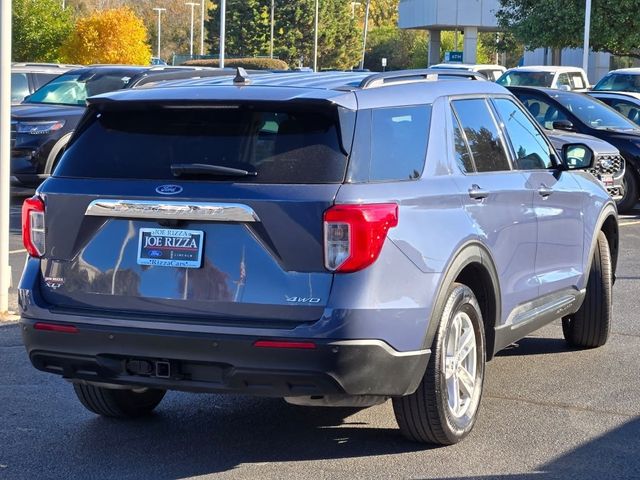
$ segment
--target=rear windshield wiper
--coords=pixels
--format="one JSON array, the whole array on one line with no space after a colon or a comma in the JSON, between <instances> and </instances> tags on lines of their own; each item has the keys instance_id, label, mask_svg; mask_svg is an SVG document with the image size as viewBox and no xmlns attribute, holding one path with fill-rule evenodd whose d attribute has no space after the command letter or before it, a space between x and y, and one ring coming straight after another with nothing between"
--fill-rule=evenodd
<instances>
[{"instance_id":1,"label":"rear windshield wiper","mask_svg":"<svg viewBox=\"0 0 640 480\"><path fill-rule=\"evenodd\" d=\"M253 172L242 169L209 164L189 163L182 163L178 164L172 164L170 168L173 176L178 177L184 175L201 175L224 176L235 177L252 176L256 176L258 172Z\"/></svg>"}]
</instances>

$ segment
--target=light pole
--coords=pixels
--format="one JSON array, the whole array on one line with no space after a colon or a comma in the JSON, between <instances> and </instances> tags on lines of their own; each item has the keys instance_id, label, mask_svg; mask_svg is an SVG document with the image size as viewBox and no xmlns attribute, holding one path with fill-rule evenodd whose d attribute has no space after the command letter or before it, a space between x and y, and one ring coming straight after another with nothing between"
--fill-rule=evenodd
<instances>
[{"instance_id":1,"label":"light pole","mask_svg":"<svg viewBox=\"0 0 640 480\"><path fill-rule=\"evenodd\" d=\"M585 15L584 39L583 52L583 70L588 73L589 54L590 42L590 34L591 12L591 0L586 0Z\"/></svg>"},{"instance_id":2,"label":"light pole","mask_svg":"<svg viewBox=\"0 0 640 480\"><path fill-rule=\"evenodd\" d=\"M166 8L162 8L156 7L157 8L153 8L153 10L158 12L158 21L157 36L158 34L157 43L157 56L159 60L161 57L161 15L163 11L166 11Z\"/></svg>"},{"instance_id":3,"label":"light pole","mask_svg":"<svg viewBox=\"0 0 640 480\"><path fill-rule=\"evenodd\" d=\"M370 0L367 0L366 5L365 13L365 17L363 33L363 39L362 54L359 68L364 70L364 65L367 39L368 23L370 7Z\"/></svg>"},{"instance_id":4,"label":"light pole","mask_svg":"<svg viewBox=\"0 0 640 480\"><path fill-rule=\"evenodd\" d=\"M11 90L10 84L11 80L11 17L12 13L11 0L0 0L0 319L8 316L9 288L11 284L11 270L9 264L10 198L10 112Z\"/></svg>"},{"instance_id":5,"label":"light pole","mask_svg":"<svg viewBox=\"0 0 640 480\"><path fill-rule=\"evenodd\" d=\"M270 58L273 59L274 49L274 36L275 4L275 0L271 0L271 4L270 29Z\"/></svg>"},{"instance_id":6,"label":"light pole","mask_svg":"<svg viewBox=\"0 0 640 480\"><path fill-rule=\"evenodd\" d=\"M226 29L226 0L220 0L220 35L219 58L219 67L224 69L225 63L225 51Z\"/></svg>"},{"instance_id":7,"label":"light pole","mask_svg":"<svg viewBox=\"0 0 640 480\"><path fill-rule=\"evenodd\" d=\"M203 56L204 54L204 30L205 8L205 4L207 0L201 0L201 15L200 36L200 55Z\"/></svg>"},{"instance_id":8,"label":"light pole","mask_svg":"<svg viewBox=\"0 0 640 480\"><path fill-rule=\"evenodd\" d=\"M318 48L318 28L319 6L319 0L315 0L315 8L314 31L314 59L313 63L314 67L313 68L314 72L317 72Z\"/></svg>"},{"instance_id":9,"label":"light pole","mask_svg":"<svg viewBox=\"0 0 640 480\"><path fill-rule=\"evenodd\" d=\"M191 2L186 2L185 5L187 5L191 6L191 12L190 33L190 57L193 57L193 42L194 20L194 7L199 5L199 3Z\"/></svg>"}]
</instances>

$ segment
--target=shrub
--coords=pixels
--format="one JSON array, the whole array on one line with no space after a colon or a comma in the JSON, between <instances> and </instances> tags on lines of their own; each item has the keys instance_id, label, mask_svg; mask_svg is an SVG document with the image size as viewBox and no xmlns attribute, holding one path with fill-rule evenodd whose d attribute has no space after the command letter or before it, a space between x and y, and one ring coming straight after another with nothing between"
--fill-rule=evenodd
<instances>
[{"instance_id":1,"label":"shrub","mask_svg":"<svg viewBox=\"0 0 640 480\"><path fill-rule=\"evenodd\" d=\"M286 70L289 68L286 62L278 59L264 58L233 58L231 59L225 59L225 67L241 67L246 69L259 70ZM219 59L200 59L198 60L191 60L183 63L182 65L208 67L219 67Z\"/></svg>"}]
</instances>

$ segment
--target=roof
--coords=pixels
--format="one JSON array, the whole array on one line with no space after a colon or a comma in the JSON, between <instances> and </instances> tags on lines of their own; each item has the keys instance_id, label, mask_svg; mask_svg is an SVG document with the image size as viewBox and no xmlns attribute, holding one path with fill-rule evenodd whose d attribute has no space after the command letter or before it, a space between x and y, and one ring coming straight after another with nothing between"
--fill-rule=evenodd
<instances>
[{"instance_id":1,"label":"roof","mask_svg":"<svg viewBox=\"0 0 640 480\"><path fill-rule=\"evenodd\" d=\"M609 74L615 73L616 74L623 74L640 75L640 68L622 68L624 69L619 69L609 72Z\"/></svg>"},{"instance_id":2,"label":"roof","mask_svg":"<svg viewBox=\"0 0 640 480\"><path fill-rule=\"evenodd\" d=\"M424 70L373 73L367 72L271 73L248 76L249 83L243 84L234 83L233 77L213 77L163 82L153 87L122 90L90 98L89 103L108 103L112 101L171 102L208 102L212 101L253 102L261 101L292 102L326 101L352 109L425 103L432 103L436 97L454 94L509 94L503 87L488 81L463 79L459 72ZM436 82L439 75L448 79Z\"/></svg>"},{"instance_id":3,"label":"roof","mask_svg":"<svg viewBox=\"0 0 640 480\"><path fill-rule=\"evenodd\" d=\"M591 95L595 97L601 96L620 97L630 97L636 100L640 100L640 93L638 92L621 91L609 90L594 90L587 92Z\"/></svg>"},{"instance_id":4,"label":"roof","mask_svg":"<svg viewBox=\"0 0 640 480\"><path fill-rule=\"evenodd\" d=\"M430 68L440 69L444 68L457 69L466 69L470 70L475 69L489 69L493 68L496 69L505 70L507 69L503 66L495 64L476 64L454 63L442 63L434 65L433 64Z\"/></svg>"},{"instance_id":5,"label":"roof","mask_svg":"<svg viewBox=\"0 0 640 480\"><path fill-rule=\"evenodd\" d=\"M560 73L579 72L584 73L583 69L579 67L565 66L551 66L541 65L539 66L525 66L512 68L507 71L510 72L518 71L527 72L547 72Z\"/></svg>"},{"instance_id":6,"label":"roof","mask_svg":"<svg viewBox=\"0 0 640 480\"><path fill-rule=\"evenodd\" d=\"M13 63L11 67L11 72L32 73L40 73L55 74L59 75L64 73L68 71L80 67L77 65L49 64L25 63Z\"/></svg>"}]
</instances>

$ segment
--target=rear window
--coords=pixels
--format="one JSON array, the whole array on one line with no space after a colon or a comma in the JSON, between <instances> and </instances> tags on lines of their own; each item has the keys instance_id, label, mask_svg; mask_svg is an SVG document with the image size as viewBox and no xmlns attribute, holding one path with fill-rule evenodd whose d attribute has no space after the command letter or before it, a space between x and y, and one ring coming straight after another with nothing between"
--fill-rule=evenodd
<instances>
[{"instance_id":1,"label":"rear window","mask_svg":"<svg viewBox=\"0 0 640 480\"><path fill-rule=\"evenodd\" d=\"M173 179L172 167L180 164L216 166L244 170L256 176L222 176L209 173L191 172L181 175L180 179L247 181L253 183L338 183L344 180L347 162L347 157L340 147L336 110L306 110L299 108L263 108L252 106L227 105L198 108L179 106L152 107L121 110L91 111L93 116L69 147L55 172L56 177L101 178Z\"/></svg>"},{"instance_id":2,"label":"rear window","mask_svg":"<svg viewBox=\"0 0 640 480\"><path fill-rule=\"evenodd\" d=\"M513 71L512 72L508 72L501 76L497 81L498 84L505 86L523 86L546 87L551 87L554 78L554 74L549 72Z\"/></svg>"}]
</instances>

